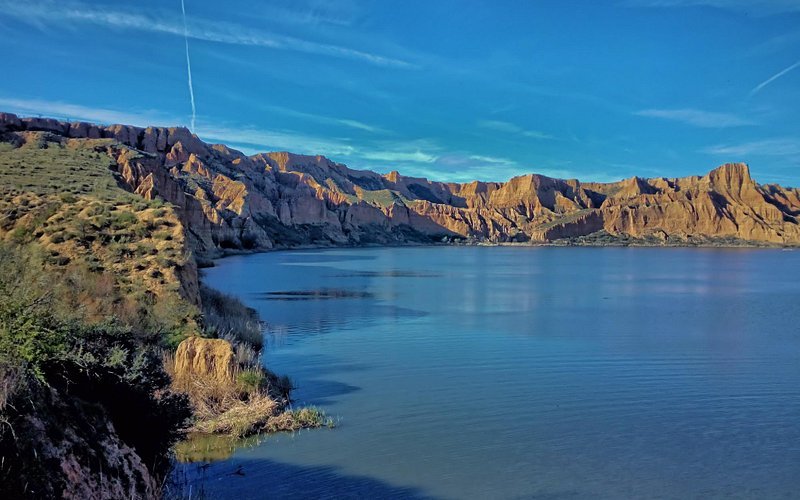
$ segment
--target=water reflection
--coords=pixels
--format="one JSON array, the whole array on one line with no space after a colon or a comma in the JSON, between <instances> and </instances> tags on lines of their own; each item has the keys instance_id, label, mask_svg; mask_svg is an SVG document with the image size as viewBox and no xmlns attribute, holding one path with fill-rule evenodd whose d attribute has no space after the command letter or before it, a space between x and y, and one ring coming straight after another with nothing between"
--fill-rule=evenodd
<instances>
[{"instance_id":1,"label":"water reflection","mask_svg":"<svg viewBox=\"0 0 800 500\"><path fill-rule=\"evenodd\" d=\"M392 269L394 270L380 271L355 271L346 273L332 274L331 276L335 278L435 278L443 276L438 273L411 271L413 270L404 270Z\"/></svg>"},{"instance_id":2,"label":"water reflection","mask_svg":"<svg viewBox=\"0 0 800 500\"><path fill-rule=\"evenodd\" d=\"M269 437L260 445L234 451L230 458L207 469L213 496L319 496L323 497L436 496L448 498L594 498L742 496L756 498L794 497L800 486L800 335L800 252L657 249L508 248L403 248L272 254L226 259L208 273L209 284L241 297L269 323L265 363L276 372L289 374L297 385L297 402L318 404L341 423L335 430ZM312 298L322 290L358 291L369 295L315 300L260 300L264 293L313 292ZM244 476L232 475L241 465Z\"/></svg>"},{"instance_id":3,"label":"water reflection","mask_svg":"<svg viewBox=\"0 0 800 500\"><path fill-rule=\"evenodd\" d=\"M250 294L259 300L285 300L289 301L300 300L315 300L357 298L371 298L375 295L365 291L342 289L321 288L313 290L279 291L274 291Z\"/></svg>"},{"instance_id":4,"label":"water reflection","mask_svg":"<svg viewBox=\"0 0 800 500\"><path fill-rule=\"evenodd\" d=\"M174 449L177 460L181 463L207 463L221 461L230 458L235 450L260 445L264 438L258 436L243 438L238 438L226 435L222 435L198 433L190 433L184 440L175 445Z\"/></svg>"},{"instance_id":5,"label":"water reflection","mask_svg":"<svg viewBox=\"0 0 800 500\"><path fill-rule=\"evenodd\" d=\"M420 500L435 499L418 488L399 486L370 477L347 474L332 466L304 466L269 460L236 460L228 463L216 464L201 467L183 464L179 473L195 485L195 497L202 498L208 495L212 498L217 498L218 492L224 491L227 498L271 498L294 499L325 498L401 499ZM264 477L269 486L256 495L247 487L252 477Z\"/></svg>"}]
</instances>

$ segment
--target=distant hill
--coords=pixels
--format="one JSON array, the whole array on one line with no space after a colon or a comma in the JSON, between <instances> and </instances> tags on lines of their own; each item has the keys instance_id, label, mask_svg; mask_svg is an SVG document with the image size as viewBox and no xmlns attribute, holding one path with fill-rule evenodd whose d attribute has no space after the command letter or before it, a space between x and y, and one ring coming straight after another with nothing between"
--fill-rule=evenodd
<instances>
[{"instance_id":1,"label":"distant hill","mask_svg":"<svg viewBox=\"0 0 800 500\"><path fill-rule=\"evenodd\" d=\"M354 170L321 156L307 156L284 152L263 153L250 156L222 145L208 145L184 128L143 128L121 125L102 126L40 118L22 118L6 113L0 115L2 141L17 147L33 139L32 132L47 133L46 141L110 139L93 149L103 152L125 188L147 199L162 199L174 205L186 229L186 237L198 255L215 256L227 249L259 250L307 245L339 245L429 243L445 241L596 244L737 245L800 245L800 190L756 183L743 163L724 164L704 176L644 179L636 177L613 183L599 183L557 179L535 174L516 177L507 182L444 183L392 173L384 175L369 171Z\"/></svg>"}]
</instances>

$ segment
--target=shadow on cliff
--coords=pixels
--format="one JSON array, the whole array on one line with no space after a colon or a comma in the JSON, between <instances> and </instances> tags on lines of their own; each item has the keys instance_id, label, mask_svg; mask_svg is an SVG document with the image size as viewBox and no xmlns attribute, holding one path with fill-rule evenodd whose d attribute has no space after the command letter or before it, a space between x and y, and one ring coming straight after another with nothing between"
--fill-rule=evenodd
<instances>
[{"instance_id":1,"label":"shadow on cliff","mask_svg":"<svg viewBox=\"0 0 800 500\"><path fill-rule=\"evenodd\" d=\"M211 498L223 496L233 498L281 498L285 499L328 498L380 498L433 499L434 497L417 488L398 486L370 477L345 474L335 467L329 466L303 466L283 463L268 459L246 460L235 459L228 462L209 464L178 464L176 471L177 483L181 484L184 493L193 492L193 496Z\"/></svg>"}]
</instances>

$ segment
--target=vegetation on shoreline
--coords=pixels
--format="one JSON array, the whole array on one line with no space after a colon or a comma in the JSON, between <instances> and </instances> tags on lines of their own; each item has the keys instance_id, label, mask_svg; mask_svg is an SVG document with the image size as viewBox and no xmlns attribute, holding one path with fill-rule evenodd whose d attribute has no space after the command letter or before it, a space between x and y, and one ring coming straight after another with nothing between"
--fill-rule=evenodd
<instances>
[{"instance_id":1,"label":"vegetation on shoreline","mask_svg":"<svg viewBox=\"0 0 800 500\"><path fill-rule=\"evenodd\" d=\"M255 311L247 307L238 299L201 285L200 292L202 300L205 332L215 339L191 338L183 342L175 354L166 354L164 364L173 379L173 387L189 396L194 405L196 418L189 430L194 433L227 434L238 438L262 432L294 431L302 428L330 426L332 421L315 408L289 409L292 384L288 376L279 376L264 368L260 361L260 352L263 345L262 326ZM201 370L197 369L198 359L203 366Z\"/></svg>"},{"instance_id":2,"label":"vegetation on shoreline","mask_svg":"<svg viewBox=\"0 0 800 500\"><path fill-rule=\"evenodd\" d=\"M314 409L289 410L290 380L271 373L261 366L262 328L256 314L236 299L198 285L196 263L176 208L159 200L146 200L121 188L108 148L124 147L108 139L75 141L44 132L7 133L0 144L0 492L3 496L156 497L172 463L172 447L188 430L243 435L325 425L328 419ZM215 340L229 350L230 377L214 379L212 385L196 366L177 378L176 363L183 344Z\"/></svg>"},{"instance_id":3,"label":"vegetation on shoreline","mask_svg":"<svg viewBox=\"0 0 800 500\"><path fill-rule=\"evenodd\" d=\"M35 247L16 247L3 243L0 247L0 419L1 489L10 496L47 497L84 494L86 488L122 495L156 494L158 482L170 471L171 445L179 438L191 411L187 397L170 390L170 380L161 366L157 338L136 332L114 320L87 324L81 311L73 309L68 299L75 284L67 273L52 272ZM126 476L114 474L121 469L136 472Z\"/></svg>"}]
</instances>

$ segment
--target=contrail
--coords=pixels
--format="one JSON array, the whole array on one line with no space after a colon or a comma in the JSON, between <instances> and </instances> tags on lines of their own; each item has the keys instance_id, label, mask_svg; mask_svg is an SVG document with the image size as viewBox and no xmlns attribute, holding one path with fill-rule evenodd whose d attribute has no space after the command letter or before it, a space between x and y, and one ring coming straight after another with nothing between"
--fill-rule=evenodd
<instances>
[{"instance_id":1,"label":"contrail","mask_svg":"<svg viewBox=\"0 0 800 500\"><path fill-rule=\"evenodd\" d=\"M183 18L184 36L185 41L186 57L188 78L188 82L192 112L191 123L191 131L195 130L196 112L195 101L193 89L191 65L189 52L188 33L184 0L181 0L181 5Z\"/></svg>"},{"instance_id":2,"label":"contrail","mask_svg":"<svg viewBox=\"0 0 800 500\"><path fill-rule=\"evenodd\" d=\"M750 93L751 96L757 93L772 82L798 67L800 67L800 61L799 61L779 72L761 83L754 88Z\"/></svg>"}]
</instances>

